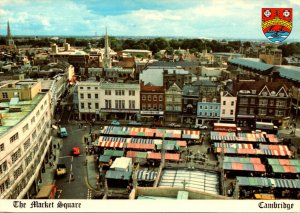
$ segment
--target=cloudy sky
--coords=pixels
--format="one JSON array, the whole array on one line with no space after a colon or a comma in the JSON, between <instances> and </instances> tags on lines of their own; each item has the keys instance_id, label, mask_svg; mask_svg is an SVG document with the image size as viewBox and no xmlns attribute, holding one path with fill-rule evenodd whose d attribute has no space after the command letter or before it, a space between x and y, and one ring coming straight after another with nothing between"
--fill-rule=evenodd
<instances>
[{"instance_id":1,"label":"cloudy sky","mask_svg":"<svg viewBox=\"0 0 300 213\"><path fill-rule=\"evenodd\" d=\"M83 35L94 36L97 32L97 35L103 35L107 25L109 34L113 36L182 36L188 37L247 38L256 38L261 39L265 38L261 29L261 8L276 7L289 7L293 8L293 29L289 39L300 39L300 0L0 0L0 35L6 35L6 24L9 19L11 27L12 35Z\"/></svg>"}]
</instances>

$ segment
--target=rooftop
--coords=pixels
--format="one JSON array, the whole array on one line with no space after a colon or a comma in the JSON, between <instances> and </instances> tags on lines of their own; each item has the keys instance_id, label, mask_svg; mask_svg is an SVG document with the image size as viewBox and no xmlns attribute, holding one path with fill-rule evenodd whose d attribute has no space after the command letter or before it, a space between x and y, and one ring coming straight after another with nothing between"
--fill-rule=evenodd
<instances>
[{"instance_id":1,"label":"rooftop","mask_svg":"<svg viewBox=\"0 0 300 213\"><path fill-rule=\"evenodd\" d=\"M237 65L240 65L247 68L254 69L260 71L266 71L270 70L275 66L273 65L267 64L262 62L257 59L253 58L236 58L228 61L229 63Z\"/></svg>"},{"instance_id":2,"label":"rooftop","mask_svg":"<svg viewBox=\"0 0 300 213\"><path fill-rule=\"evenodd\" d=\"M45 94L43 93L38 93L32 100L24 101L20 101L14 106L16 107L20 107L22 111L18 112L9 112L9 108L10 104L9 102L1 102L0 105L1 111L0 109L0 114L2 114L2 126L0 126L0 136L4 135L11 128L15 126L33 111L33 110L42 99L43 98Z\"/></svg>"},{"instance_id":3,"label":"rooftop","mask_svg":"<svg viewBox=\"0 0 300 213\"><path fill-rule=\"evenodd\" d=\"M291 80L300 82L298 81L300 81L300 67L294 66L286 66L280 65L282 66L276 66L276 67L279 72L281 77Z\"/></svg>"}]
</instances>

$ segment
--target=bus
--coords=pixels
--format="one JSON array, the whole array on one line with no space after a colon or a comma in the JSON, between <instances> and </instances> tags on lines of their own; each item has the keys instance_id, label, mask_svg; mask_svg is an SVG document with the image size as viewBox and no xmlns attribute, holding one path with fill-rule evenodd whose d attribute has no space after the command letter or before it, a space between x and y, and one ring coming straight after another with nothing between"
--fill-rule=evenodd
<instances>
[{"instance_id":1,"label":"bus","mask_svg":"<svg viewBox=\"0 0 300 213\"><path fill-rule=\"evenodd\" d=\"M277 134L278 130L278 127L276 126L271 122L256 122L256 130L260 130L264 131L268 133Z\"/></svg>"},{"instance_id":2,"label":"bus","mask_svg":"<svg viewBox=\"0 0 300 213\"><path fill-rule=\"evenodd\" d=\"M49 185L45 185L41 187L38 193L35 198L38 199L53 199L55 198L56 190L56 186L53 184L47 184Z\"/></svg>"},{"instance_id":3,"label":"bus","mask_svg":"<svg viewBox=\"0 0 300 213\"><path fill-rule=\"evenodd\" d=\"M240 128L235 125L237 124L225 123L214 123L214 131L232 132L242 131L241 130Z\"/></svg>"}]
</instances>

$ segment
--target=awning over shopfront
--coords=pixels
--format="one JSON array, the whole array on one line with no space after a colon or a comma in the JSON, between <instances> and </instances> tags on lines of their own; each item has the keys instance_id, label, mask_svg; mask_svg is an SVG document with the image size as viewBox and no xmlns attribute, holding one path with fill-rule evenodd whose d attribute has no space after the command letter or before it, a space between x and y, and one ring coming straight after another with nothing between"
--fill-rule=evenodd
<instances>
[{"instance_id":1,"label":"awning over shopfront","mask_svg":"<svg viewBox=\"0 0 300 213\"><path fill-rule=\"evenodd\" d=\"M245 186L260 187L264 187L271 188L269 187L275 188L300 189L300 180L298 179L278 179L272 178L252 177L245 177L237 176L237 179L239 186Z\"/></svg>"},{"instance_id":2,"label":"awning over shopfront","mask_svg":"<svg viewBox=\"0 0 300 213\"><path fill-rule=\"evenodd\" d=\"M155 180L157 176L157 172L153 171L145 170L138 170L137 173L137 180L140 181L153 181Z\"/></svg>"}]
</instances>

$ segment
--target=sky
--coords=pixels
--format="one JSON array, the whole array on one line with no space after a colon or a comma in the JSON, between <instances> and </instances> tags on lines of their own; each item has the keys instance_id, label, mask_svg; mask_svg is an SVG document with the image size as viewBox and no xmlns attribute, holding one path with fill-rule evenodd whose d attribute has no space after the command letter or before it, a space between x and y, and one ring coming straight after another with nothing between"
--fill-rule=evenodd
<instances>
[{"instance_id":1,"label":"sky","mask_svg":"<svg viewBox=\"0 0 300 213\"><path fill-rule=\"evenodd\" d=\"M94 35L102 36L105 32L106 25L110 36L160 36L164 37L175 36L191 37L196 38L220 38L263 39L265 38L261 28L261 8L293 8L293 29L289 39L300 39L300 0L0 0L0 35L6 35L6 30L7 22L9 19L12 35L30 35L34 36L43 35L53 35L96 36Z\"/></svg>"}]
</instances>

